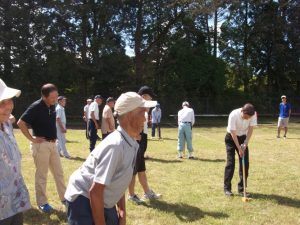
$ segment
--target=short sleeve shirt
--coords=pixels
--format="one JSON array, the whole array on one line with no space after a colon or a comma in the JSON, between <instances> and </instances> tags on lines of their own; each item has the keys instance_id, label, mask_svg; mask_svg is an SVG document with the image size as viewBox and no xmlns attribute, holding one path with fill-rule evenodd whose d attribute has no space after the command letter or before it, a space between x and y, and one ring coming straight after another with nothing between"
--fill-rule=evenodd
<instances>
[{"instance_id":1,"label":"short sleeve shirt","mask_svg":"<svg viewBox=\"0 0 300 225\"><path fill-rule=\"evenodd\" d=\"M188 122L192 123L193 126L195 122L194 110L191 108L187 107L183 107L178 113L178 120L179 124L181 122Z\"/></svg>"},{"instance_id":2,"label":"short sleeve shirt","mask_svg":"<svg viewBox=\"0 0 300 225\"><path fill-rule=\"evenodd\" d=\"M250 126L256 126L257 124L257 117L256 113L251 117L247 120L243 119L241 115L242 109L243 108L239 108L234 110L229 114L227 130L229 133L233 130L236 131L237 136L239 136L246 135Z\"/></svg>"},{"instance_id":3,"label":"short sleeve shirt","mask_svg":"<svg viewBox=\"0 0 300 225\"><path fill-rule=\"evenodd\" d=\"M30 200L28 191L25 185L21 172L21 154L18 147L13 133L11 124L8 122L4 124L4 131L0 130L0 221L7 218L31 208Z\"/></svg>"},{"instance_id":4,"label":"short sleeve shirt","mask_svg":"<svg viewBox=\"0 0 300 225\"><path fill-rule=\"evenodd\" d=\"M107 121L108 118L110 122L113 126L114 129L115 127L115 121L113 116L112 109L107 105L105 105L105 106L102 113L102 117L101 130L103 134L105 134L109 132L110 132L114 131L109 129L109 125Z\"/></svg>"},{"instance_id":5,"label":"short sleeve shirt","mask_svg":"<svg viewBox=\"0 0 300 225\"><path fill-rule=\"evenodd\" d=\"M53 105L49 107L48 107L42 99L40 99L30 105L20 118L22 120L31 126L33 133L34 136L44 137L47 139L55 139L57 138L56 129L56 113L55 106Z\"/></svg>"},{"instance_id":6,"label":"short sleeve shirt","mask_svg":"<svg viewBox=\"0 0 300 225\"><path fill-rule=\"evenodd\" d=\"M97 103L97 101L96 103L95 101L91 103L89 107L89 119L91 119L91 113L94 112L95 119L98 120L99 120L99 107Z\"/></svg>"},{"instance_id":7,"label":"short sleeve shirt","mask_svg":"<svg viewBox=\"0 0 300 225\"><path fill-rule=\"evenodd\" d=\"M63 108L62 106L58 104L56 107L56 118L59 118L64 125L66 125L66 119L64 106Z\"/></svg>"},{"instance_id":8,"label":"short sleeve shirt","mask_svg":"<svg viewBox=\"0 0 300 225\"><path fill-rule=\"evenodd\" d=\"M100 143L88 157L81 167L74 172L70 177L65 196L68 201L73 202L80 194L88 198L89 198L89 191L93 183L93 182L105 185L104 194L104 208L112 208L121 198L125 192L132 178L136 155L138 148L137 142L132 138L120 126L117 129Z\"/></svg>"},{"instance_id":9,"label":"short sleeve shirt","mask_svg":"<svg viewBox=\"0 0 300 225\"><path fill-rule=\"evenodd\" d=\"M89 104L85 105L83 110L87 118L85 119L89 119L89 105L87 105Z\"/></svg>"}]
</instances>

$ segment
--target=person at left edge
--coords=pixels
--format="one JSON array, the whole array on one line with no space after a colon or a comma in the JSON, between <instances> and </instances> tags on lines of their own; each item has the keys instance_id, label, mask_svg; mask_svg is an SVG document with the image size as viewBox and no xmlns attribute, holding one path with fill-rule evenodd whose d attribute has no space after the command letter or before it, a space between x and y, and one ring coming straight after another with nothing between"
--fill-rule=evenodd
<instances>
[{"instance_id":1,"label":"person at left edge","mask_svg":"<svg viewBox=\"0 0 300 225\"><path fill-rule=\"evenodd\" d=\"M41 99L38 100L31 104L23 114L17 123L24 136L30 141L30 148L33 157L36 170L35 173L35 187L36 201L39 209L49 214L53 209L49 203L46 194L46 189L48 173L48 169L50 168L54 178L59 197L63 204L65 203L64 195L66 187L65 188L64 176L59 155L56 146L57 133L56 132L56 115L55 106L58 96L58 92L55 85L49 83L42 86L41 91ZM29 132L28 125L30 125L32 129L32 134Z\"/></svg>"},{"instance_id":2,"label":"person at left edge","mask_svg":"<svg viewBox=\"0 0 300 225\"><path fill-rule=\"evenodd\" d=\"M156 101L146 101L141 96L134 92L128 92L121 95L117 100L115 106L115 113L119 122L119 127L102 141L89 155L83 165L72 174L69 181L65 195L67 202L67 207L68 225L122 225L126 224L126 215L125 198L124 194L132 178L136 155L139 146L136 140L144 127L145 115L147 109L156 105Z\"/></svg>"},{"instance_id":3,"label":"person at left edge","mask_svg":"<svg viewBox=\"0 0 300 225\"><path fill-rule=\"evenodd\" d=\"M28 190L25 185L21 172L21 154L14 136L13 131L12 123L10 119L11 113L14 107L13 97L20 97L21 91L13 88L7 87L5 83L0 78L0 225L23 225L23 212L31 207Z\"/></svg>"}]
</instances>

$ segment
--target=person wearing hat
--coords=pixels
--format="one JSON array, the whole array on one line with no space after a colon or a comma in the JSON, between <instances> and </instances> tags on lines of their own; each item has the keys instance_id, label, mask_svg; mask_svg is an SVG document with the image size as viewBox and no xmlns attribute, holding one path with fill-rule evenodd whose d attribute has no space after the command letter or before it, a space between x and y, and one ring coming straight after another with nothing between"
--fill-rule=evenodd
<instances>
[{"instance_id":1,"label":"person wearing hat","mask_svg":"<svg viewBox=\"0 0 300 225\"><path fill-rule=\"evenodd\" d=\"M162 115L161 113L160 104L158 103L155 108L151 111L151 116L152 132L152 137L155 137L155 131L157 127L158 130L158 136L160 140L161 138L161 132L160 127L161 115Z\"/></svg>"},{"instance_id":2,"label":"person wearing hat","mask_svg":"<svg viewBox=\"0 0 300 225\"><path fill-rule=\"evenodd\" d=\"M58 99L58 103L56 107L56 118L57 138L57 149L60 155L65 157L65 158L69 159L71 158L66 148L66 139L65 135L67 131L66 126L66 119L65 110L66 100L67 98L63 96L59 96Z\"/></svg>"},{"instance_id":3,"label":"person wearing hat","mask_svg":"<svg viewBox=\"0 0 300 225\"><path fill-rule=\"evenodd\" d=\"M193 154L192 139L192 126L194 125L195 121L194 110L192 109L187 101L186 101L182 103L182 108L178 113L178 144L177 148L178 152L178 158L182 158L183 156L183 152L185 144L185 141L187 144L187 148L189 152L188 155L189 160L194 158Z\"/></svg>"},{"instance_id":4,"label":"person wearing hat","mask_svg":"<svg viewBox=\"0 0 300 225\"><path fill-rule=\"evenodd\" d=\"M228 120L227 132L225 137L225 141L227 158L224 175L224 194L227 196L233 196L231 182L234 174L235 164L235 152L239 153L238 154L239 160L239 175L240 179L238 185L238 191L239 195L243 195L244 190L243 181L243 172L242 159L244 155L245 167L245 179L247 184L248 173L249 169L249 152L248 145L253 132L254 126L258 125L257 124L257 117L253 104L247 103L241 108L236 109L232 111L229 115ZM250 196L247 192L245 196Z\"/></svg>"},{"instance_id":5,"label":"person wearing hat","mask_svg":"<svg viewBox=\"0 0 300 225\"><path fill-rule=\"evenodd\" d=\"M102 140L103 140L111 133L115 130L115 121L112 110L114 107L115 101L113 97L108 97L110 98L107 98L105 107L104 108L102 114L102 120L101 124Z\"/></svg>"},{"instance_id":6,"label":"person wearing hat","mask_svg":"<svg viewBox=\"0 0 300 225\"><path fill-rule=\"evenodd\" d=\"M291 113L291 104L287 102L287 97L284 95L282 95L281 98L282 101L279 106L279 110L278 127L277 138L280 138L280 132L283 127L284 129L284 136L282 137L286 138L286 136L288 129L288 124Z\"/></svg>"},{"instance_id":7,"label":"person wearing hat","mask_svg":"<svg viewBox=\"0 0 300 225\"><path fill-rule=\"evenodd\" d=\"M89 148L91 153L94 150L96 143L98 137L97 132L99 128L99 105L103 104L102 103L102 99L103 99L101 95L96 95L94 98L94 102L91 103L89 107L89 115L88 130L89 136L90 146Z\"/></svg>"},{"instance_id":8,"label":"person wearing hat","mask_svg":"<svg viewBox=\"0 0 300 225\"><path fill-rule=\"evenodd\" d=\"M21 154L14 136L11 122L9 118L14 107L13 97L20 97L21 91L13 88L7 87L5 83L0 78L0 163L0 206L0 224L11 225L23 225L23 212L31 207L29 194L21 172Z\"/></svg>"},{"instance_id":9,"label":"person wearing hat","mask_svg":"<svg viewBox=\"0 0 300 225\"><path fill-rule=\"evenodd\" d=\"M30 105L22 115L17 124L24 135L30 142L30 148L33 157L36 170L35 173L35 187L36 201L39 209L46 213L50 213L53 209L51 205L48 203L48 199L46 195L46 190L48 174L48 169L50 168L54 178L58 194L61 201L64 205L64 198L65 188L64 175L59 155L56 146L57 133L56 126L56 116L55 105L57 102L58 92L56 86L50 83L42 86L41 91L41 98ZM29 131L28 124L32 129L32 135Z\"/></svg>"},{"instance_id":10,"label":"person wearing hat","mask_svg":"<svg viewBox=\"0 0 300 225\"><path fill-rule=\"evenodd\" d=\"M147 101L134 92L128 92L121 95L117 100L115 104L115 113L119 122L118 128L108 136L94 149L80 168L75 171L70 177L65 196L67 203L67 216L69 225L79 225L77 224L88 225L100 224L113 225L126 224L125 192L132 178L132 175L135 164L135 160L138 149L138 144L136 140L143 128L145 119L144 115L148 108L156 106L156 101Z\"/></svg>"},{"instance_id":11,"label":"person wearing hat","mask_svg":"<svg viewBox=\"0 0 300 225\"><path fill-rule=\"evenodd\" d=\"M86 101L86 105L84 106L83 113L83 119L85 122L86 138L89 139L88 130L89 113L89 107L93 100L89 98Z\"/></svg>"},{"instance_id":12,"label":"person wearing hat","mask_svg":"<svg viewBox=\"0 0 300 225\"><path fill-rule=\"evenodd\" d=\"M145 117L144 128L142 132L140 134L140 138L138 138L139 147L136 159L135 169L133 175L132 180L130 184L128 189L129 193L128 200L133 202L137 204L140 204L144 202L143 200L139 198L137 194L135 192L135 185L136 175L138 175L139 181L143 189L144 193L144 198L147 199L156 199L161 197L161 194L155 193L149 186L147 177L146 172L145 158L145 154L147 147L147 135L148 113L149 109L145 113ZM156 96L151 88L147 86L142 86L138 92L138 93L144 100L149 101Z\"/></svg>"}]
</instances>

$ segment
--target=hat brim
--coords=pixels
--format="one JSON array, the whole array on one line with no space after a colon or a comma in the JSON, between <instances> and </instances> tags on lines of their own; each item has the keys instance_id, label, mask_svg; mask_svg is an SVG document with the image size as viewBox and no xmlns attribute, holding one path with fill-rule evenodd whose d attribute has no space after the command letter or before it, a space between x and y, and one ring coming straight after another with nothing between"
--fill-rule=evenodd
<instances>
[{"instance_id":1,"label":"hat brim","mask_svg":"<svg viewBox=\"0 0 300 225\"><path fill-rule=\"evenodd\" d=\"M140 107L151 108L156 106L157 105L157 101L149 101L143 100L143 102L140 106Z\"/></svg>"},{"instance_id":2,"label":"hat brim","mask_svg":"<svg viewBox=\"0 0 300 225\"><path fill-rule=\"evenodd\" d=\"M21 95L21 91L17 89L6 87L5 88L1 96L0 97L0 101L1 101L13 98L14 97L19 97Z\"/></svg>"}]
</instances>

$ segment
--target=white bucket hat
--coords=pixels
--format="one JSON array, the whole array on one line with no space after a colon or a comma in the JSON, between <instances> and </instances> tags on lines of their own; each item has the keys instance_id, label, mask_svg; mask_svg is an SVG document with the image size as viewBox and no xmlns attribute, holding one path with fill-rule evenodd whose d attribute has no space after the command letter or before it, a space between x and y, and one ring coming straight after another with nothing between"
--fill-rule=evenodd
<instances>
[{"instance_id":1,"label":"white bucket hat","mask_svg":"<svg viewBox=\"0 0 300 225\"><path fill-rule=\"evenodd\" d=\"M121 94L121 95L117 100L114 108L118 115L123 115L139 107L143 107L148 108L154 107L157 105L157 101L147 101L143 99L140 95L135 92L128 92Z\"/></svg>"},{"instance_id":2,"label":"white bucket hat","mask_svg":"<svg viewBox=\"0 0 300 225\"><path fill-rule=\"evenodd\" d=\"M4 80L0 79L0 102L4 100L13 98L14 97L19 97L21 93L21 91L20 90L8 87L6 85L3 81Z\"/></svg>"}]
</instances>

